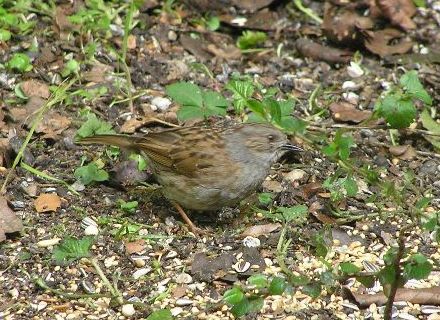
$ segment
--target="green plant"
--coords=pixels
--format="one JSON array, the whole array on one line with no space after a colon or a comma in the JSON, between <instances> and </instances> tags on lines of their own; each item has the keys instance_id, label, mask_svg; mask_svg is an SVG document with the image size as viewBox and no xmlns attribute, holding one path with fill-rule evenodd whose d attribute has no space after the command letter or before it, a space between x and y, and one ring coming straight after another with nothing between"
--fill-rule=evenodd
<instances>
[{"instance_id":1,"label":"green plant","mask_svg":"<svg viewBox=\"0 0 440 320\"><path fill-rule=\"evenodd\" d=\"M114 18L116 17L117 13L114 9L102 0L85 0L85 6L69 17L70 22L79 25L82 33L86 33L88 31L100 34L106 38L111 37L110 25Z\"/></svg>"},{"instance_id":2,"label":"green plant","mask_svg":"<svg viewBox=\"0 0 440 320\"><path fill-rule=\"evenodd\" d=\"M181 107L178 111L177 115L179 119L183 121L196 118L206 118L210 116L219 115L223 116L226 115L226 110L228 106L228 102L223 96L216 92L211 90L202 90L197 85L187 82L177 82L179 83L172 84L166 87L166 93L175 101L181 105Z\"/></svg>"},{"instance_id":3,"label":"green plant","mask_svg":"<svg viewBox=\"0 0 440 320\"><path fill-rule=\"evenodd\" d=\"M96 114L91 113L87 113L87 119L77 131L76 134L77 137L82 138L99 134L110 134L115 133L115 132L110 124L97 118Z\"/></svg>"},{"instance_id":4,"label":"green plant","mask_svg":"<svg viewBox=\"0 0 440 320\"><path fill-rule=\"evenodd\" d=\"M58 245L54 249L52 255L52 259L56 261L59 264L67 264L84 257L91 257L90 249L94 241L94 237L85 237L81 239L77 239L72 237L67 237Z\"/></svg>"},{"instance_id":5,"label":"green plant","mask_svg":"<svg viewBox=\"0 0 440 320\"><path fill-rule=\"evenodd\" d=\"M78 75L78 74L80 70L80 66L78 62L74 59L71 59L67 61L68 62L64 65L64 69L61 72L61 76L65 78L66 77L70 75Z\"/></svg>"},{"instance_id":6,"label":"green plant","mask_svg":"<svg viewBox=\"0 0 440 320\"><path fill-rule=\"evenodd\" d=\"M127 202L121 199L120 198L117 202L118 205L121 210L127 213L134 213L136 210L138 206L138 202L136 201L131 201Z\"/></svg>"},{"instance_id":7,"label":"green plant","mask_svg":"<svg viewBox=\"0 0 440 320\"><path fill-rule=\"evenodd\" d=\"M264 298L273 295L282 295L288 287L288 282L283 277L276 277L270 278L261 274L251 276L247 280L247 286L243 287L238 285L226 291L223 296L225 303L231 307L231 313L236 317L241 317L251 313L257 313L262 309L264 302Z\"/></svg>"},{"instance_id":8,"label":"green plant","mask_svg":"<svg viewBox=\"0 0 440 320\"><path fill-rule=\"evenodd\" d=\"M26 54L20 53L15 53L7 63L7 67L11 70L15 70L22 73L22 72L26 72L32 70L32 65L30 59Z\"/></svg>"},{"instance_id":9,"label":"green plant","mask_svg":"<svg viewBox=\"0 0 440 320\"><path fill-rule=\"evenodd\" d=\"M85 185L91 184L93 182L99 182L108 180L109 176L107 172L103 169L103 163L100 161L94 161L96 162L92 162L85 166L82 166L78 168L76 168L74 174L75 178L82 182Z\"/></svg>"},{"instance_id":10,"label":"green plant","mask_svg":"<svg viewBox=\"0 0 440 320\"><path fill-rule=\"evenodd\" d=\"M249 49L254 48L265 42L267 38L267 34L263 32L259 31L243 31L242 35L237 39L237 47L242 50L246 50Z\"/></svg>"},{"instance_id":11,"label":"green plant","mask_svg":"<svg viewBox=\"0 0 440 320\"><path fill-rule=\"evenodd\" d=\"M408 127L415 119L417 115L417 110L415 106L415 101L418 100L427 105L432 105L432 99L423 87L418 78L417 72L413 70L405 73L400 79L399 85L394 87L376 102L375 109L376 115L383 117L392 129L399 129Z\"/></svg>"}]
</instances>

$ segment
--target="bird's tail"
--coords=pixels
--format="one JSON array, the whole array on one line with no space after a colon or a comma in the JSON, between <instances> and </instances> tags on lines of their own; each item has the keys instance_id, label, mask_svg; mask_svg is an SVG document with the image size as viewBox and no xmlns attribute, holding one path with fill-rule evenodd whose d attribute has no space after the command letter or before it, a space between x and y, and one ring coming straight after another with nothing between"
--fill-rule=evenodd
<instances>
[{"instance_id":1,"label":"bird's tail","mask_svg":"<svg viewBox=\"0 0 440 320\"><path fill-rule=\"evenodd\" d=\"M113 134L106 135L99 135L91 136L80 139L77 143L82 144L100 144L117 146L122 148L129 149L133 148L135 144L139 138L137 137L121 135Z\"/></svg>"}]
</instances>

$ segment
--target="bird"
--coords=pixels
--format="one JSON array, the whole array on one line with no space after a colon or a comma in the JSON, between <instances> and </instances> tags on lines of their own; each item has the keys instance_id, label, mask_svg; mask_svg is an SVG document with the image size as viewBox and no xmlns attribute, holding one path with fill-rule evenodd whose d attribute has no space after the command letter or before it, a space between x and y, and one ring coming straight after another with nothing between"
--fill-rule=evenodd
<instances>
[{"instance_id":1,"label":"bird","mask_svg":"<svg viewBox=\"0 0 440 320\"><path fill-rule=\"evenodd\" d=\"M142 136L131 136L116 134L103 134L85 137L79 140L79 144L97 144L112 145L135 151L148 159L153 173L157 181L162 187L163 194L175 207L192 232L196 234L202 232L193 223L186 214L183 208L198 211L214 211L222 208L236 205L256 190L268 175L271 167L285 153L289 151L303 151L300 147L292 144L284 133L269 124L251 123L235 123L231 125L217 125L211 126L199 125L178 127L149 133Z\"/></svg>"}]
</instances>

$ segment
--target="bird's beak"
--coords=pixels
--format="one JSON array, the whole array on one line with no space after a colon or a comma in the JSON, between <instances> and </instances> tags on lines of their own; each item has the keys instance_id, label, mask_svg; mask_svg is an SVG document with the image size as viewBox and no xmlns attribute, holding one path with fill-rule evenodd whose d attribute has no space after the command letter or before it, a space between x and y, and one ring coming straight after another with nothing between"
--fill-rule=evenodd
<instances>
[{"instance_id":1,"label":"bird's beak","mask_svg":"<svg viewBox=\"0 0 440 320\"><path fill-rule=\"evenodd\" d=\"M303 149L290 143L287 143L281 146L282 151L283 150L290 151L300 152L304 151Z\"/></svg>"}]
</instances>

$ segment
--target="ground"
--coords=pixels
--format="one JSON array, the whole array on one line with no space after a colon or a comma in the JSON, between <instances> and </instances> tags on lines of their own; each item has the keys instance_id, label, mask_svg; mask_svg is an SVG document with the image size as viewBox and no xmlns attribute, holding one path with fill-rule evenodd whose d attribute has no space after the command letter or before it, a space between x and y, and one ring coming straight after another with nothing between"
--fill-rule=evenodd
<instances>
[{"instance_id":1,"label":"ground","mask_svg":"<svg viewBox=\"0 0 440 320\"><path fill-rule=\"evenodd\" d=\"M440 203L439 45L440 9L438 2L427 1L425 9L403 0L349 3L306 1L299 7L287 1L228 1L210 4L203 1L139 1L139 7L128 1L94 1L60 2L53 6L37 1L4 1L0 12L1 60L1 174L3 186L0 207L0 319L232 319L240 316L246 319L381 319L392 314L394 319L439 319L438 292L440 283L438 238ZM150 169L137 157L113 148L77 145L78 137L113 130L120 133L138 135L172 126L221 123L225 119L234 122L262 119L288 133L290 141L304 150L286 154L273 168L261 187L235 207L207 213L187 211L194 223L208 233L192 235L173 206L163 197ZM192 105L199 89L179 81L193 82L200 88L220 93L214 103L203 95L203 105ZM254 92L247 97L240 84ZM241 36L246 29L256 33Z\"/></svg>"}]
</instances>

